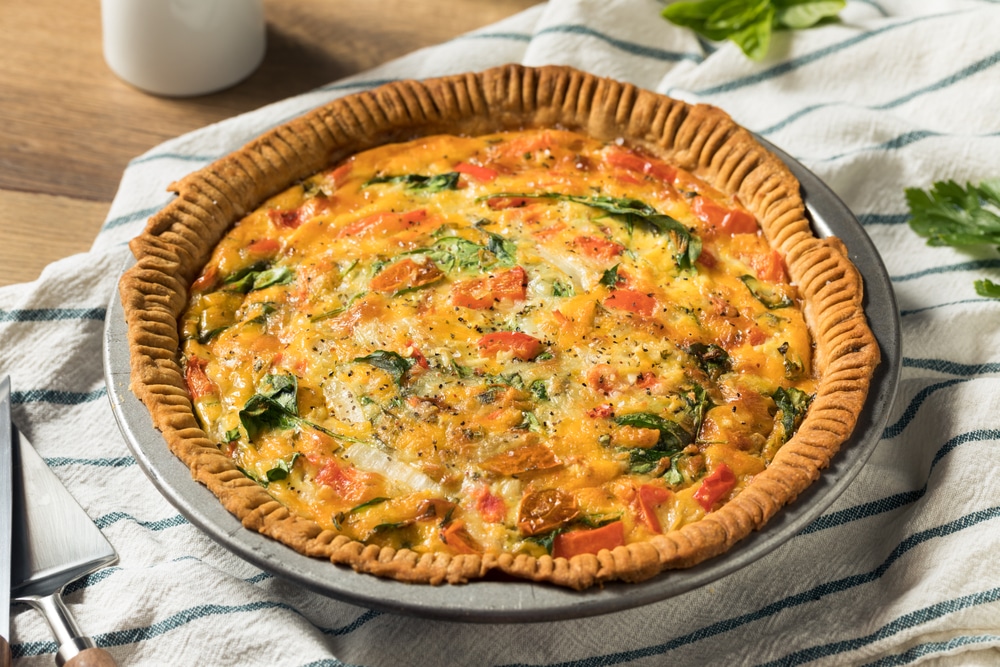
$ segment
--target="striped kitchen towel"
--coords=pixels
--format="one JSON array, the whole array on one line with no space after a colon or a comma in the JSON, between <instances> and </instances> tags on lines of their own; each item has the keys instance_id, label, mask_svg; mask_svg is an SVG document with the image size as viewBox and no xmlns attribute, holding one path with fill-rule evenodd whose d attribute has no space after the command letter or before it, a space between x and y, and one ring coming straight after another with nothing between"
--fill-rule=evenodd
<instances>
[{"instance_id":1,"label":"striped kitchen towel","mask_svg":"<svg viewBox=\"0 0 1000 667\"><path fill-rule=\"evenodd\" d=\"M1000 6L995 0L850 0L839 21L806 31L776 34L767 59L751 63L734 45L710 43L660 19L657 0L553 0L502 22L338 82L167 142L130 162L107 219L90 252L53 263L36 282L0 289L0 367L14 378L14 419L120 552L121 563L72 585L65 596L83 628L124 665L519 665L591 667L601 665L1000 665L1000 425L993 421L1000 405L1000 325L1000 302L975 296L973 280L984 276L1000 282L997 252L930 248L910 230L903 189L945 179L977 182L1000 174ZM713 103L799 160L829 185L855 213L881 253L898 300L903 346L901 382L881 440L857 478L822 516L773 552L723 579L671 599L597 617L529 624L465 624L383 613L327 598L257 568L214 543L161 496L138 468L111 414L101 364L103 318L127 252L125 242L141 230L147 217L168 203L167 183L235 149L260 133L330 99L388 81L476 70L509 62L570 65L691 101ZM14 613L12 646L17 667L52 664L55 646L40 616L20 607Z\"/></svg>"}]
</instances>

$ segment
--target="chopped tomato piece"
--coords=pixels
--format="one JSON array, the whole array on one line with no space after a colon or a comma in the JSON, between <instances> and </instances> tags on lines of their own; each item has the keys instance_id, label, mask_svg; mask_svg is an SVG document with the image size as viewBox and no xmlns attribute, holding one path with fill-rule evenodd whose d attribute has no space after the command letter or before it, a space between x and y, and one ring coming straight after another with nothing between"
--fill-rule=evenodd
<instances>
[{"instance_id":1,"label":"chopped tomato piece","mask_svg":"<svg viewBox=\"0 0 1000 667\"><path fill-rule=\"evenodd\" d=\"M638 489L637 498L642 518L651 531L657 533L662 533L662 527L658 518L655 512L656 508L670 497L670 491L662 486L650 484L644 484Z\"/></svg>"},{"instance_id":2,"label":"chopped tomato piece","mask_svg":"<svg viewBox=\"0 0 1000 667\"><path fill-rule=\"evenodd\" d=\"M587 386L593 390L607 395L621 388L622 384L621 380L613 367L607 364L598 364L589 370L586 375L587 382Z\"/></svg>"},{"instance_id":3,"label":"chopped tomato piece","mask_svg":"<svg viewBox=\"0 0 1000 667\"><path fill-rule=\"evenodd\" d=\"M719 500L733 489L736 483L736 477L728 465L722 462L713 472L703 479L702 484L693 495L694 499L709 513Z\"/></svg>"},{"instance_id":4,"label":"chopped tomato piece","mask_svg":"<svg viewBox=\"0 0 1000 667\"><path fill-rule=\"evenodd\" d=\"M417 366L424 369L428 369L430 365L428 360L418 347L411 341L407 341L407 356L415 361Z\"/></svg>"},{"instance_id":5,"label":"chopped tomato piece","mask_svg":"<svg viewBox=\"0 0 1000 667\"><path fill-rule=\"evenodd\" d=\"M530 202L530 198L520 197L490 197L486 202L488 207L494 210L498 210L524 207Z\"/></svg>"},{"instance_id":6,"label":"chopped tomato piece","mask_svg":"<svg viewBox=\"0 0 1000 667\"><path fill-rule=\"evenodd\" d=\"M289 228L293 229L299 227L304 221L301 208L286 210L269 209L267 213L269 218L274 225L281 228Z\"/></svg>"},{"instance_id":7,"label":"chopped tomato piece","mask_svg":"<svg viewBox=\"0 0 1000 667\"><path fill-rule=\"evenodd\" d=\"M513 475L530 471L551 469L560 466L561 462L557 459L551 449L543 443L532 443L504 452L488 459L480 464L481 469L503 475Z\"/></svg>"},{"instance_id":8,"label":"chopped tomato piece","mask_svg":"<svg viewBox=\"0 0 1000 667\"><path fill-rule=\"evenodd\" d=\"M493 523L500 523L505 519L507 512L506 505L502 497L493 493L485 487L476 499L476 507L483 519L488 522Z\"/></svg>"},{"instance_id":9,"label":"chopped tomato piece","mask_svg":"<svg viewBox=\"0 0 1000 667\"><path fill-rule=\"evenodd\" d=\"M623 310L637 314L646 317L652 316L655 311L657 306L656 301L651 295L636 290L628 289L619 289L613 291L603 302L605 306L611 309Z\"/></svg>"},{"instance_id":10,"label":"chopped tomato piece","mask_svg":"<svg viewBox=\"0 0 1000 667\"><path fill-rule=\"evenodd\" d=\"M281 246L278 240L271 238L263 238L249 244L246 249L248 253L260 256L271 256L278 252Z\"/></svg>"},{"instance_id":11,"label":"chopped tomato piece","mask_svg":"<svg viewBox=\"0 0 1000 667\"><path fill-rule=\"evenodd\" d=\"M492 182L500 173L496 170L491 168L464 162L455 165L455 171L470 177L475 180L481 182Z\"/></svg>"},{"instance_id":12,"label":"chopped tomato piece","mask_svg":"<svg viewBox=\"0 0 1000 667\"><path fill-rule=\"evenodd\" d=\"M607 153L606 160L610 165L622 168L628 171L650 176L669 184L673 183L676 177L676 169L669 165L654 158L643 156L633 152L615 150Z\"/></svg>"},{"instance_id":13,"label":"chopped tomato piece","mask_svg":"<svg viewBox=\"0 0 1000 667\"><path fill-rule=\"evenodd\" d=\"M191 284L191 292L206 292L214 288L217 283L219 275L217 266L212 265L206 269L202 275Z\"/></svg>"},{"instance_id":14,"label":"chopped tomato piece","mask_svg":"<svg viewBox=\"0 0 1000 667\"><path fill-rule=\"evenodd\" d=\"M502 331L484 335L479 339L478 344L480 351L488 356L492 356L502 351L511 352L514 357L526 361L532 360L540 354L544 348L543 343L538 339L528 334L520 332L512 332Z\"/></svg>"},{"instance_id":15,"label":"chopped tomato piece","mask_svg":"<svg viewBox=\"0 0 1000 667\"><path fill-rule=\"evenodd\" d=\"M348 160L336 168L330 173L330 177L336 187L340 187L343 183L351 173L353 166L353 160Z\"/></svg>"},{"instance_id":16,"label":"chopped tomato piece","mask_svg":"<svg viewBox=\"0 0 1000 667\"><path fill-rule=\"evenodd\" d=\"M377 274L369 283L369 288L373 291L385 293L392 293L405 288L416 288L430 284L440 279L444 274L432 261L418 262L410 258L406 258L387 267Z\"/></svg>"},{"instance_id":17,"label":"chopped tomato piece","mask_svg":"<svg viewBox=\"0 0 1000 667\"><path fill-rule=\"evenodd\" d=\"M466 529L463 521L459 520L449 522L440 531L441 540L453 550L460 554L475 554L482 553L482 548L477 545L475 541Z\"/></svg>"},{"instance_id":18,"label":"chopped tomato piece","mask_svg":"<svg viewBox=\"0 0 1000 667\"><path fill-rule=\"evenodd\" d=\"M712 254L703 248L696 261L696 262L710 269L715 267L718 262L717 258Z\"/></svg>"},{"instance_id":19,"label":"chopped tomato piece","mask_svg":"<svg viewBox=\"0 0 1000 667\"><path fill-rule=\"evenodd\" d=\"M614 416L614 407L609 403L594 407L587 412L588 417L596 419L601 418L609 418Z\"/></svg>"},{"instance_id":20,"label":"chopped tomato piece","mask_svg":"<svg viewBox=\"0 0 1000 667\"><path fill-rule=\"evenodd\" d=\"M574 239L573 244L583 255L591 259L601 262L611 262L623 252L625 247L618 243L602 237L590 236L579 236Z\"/></svg>"},{"instance_id":21,"label":"chopped tomato piece","mask_svg":"<svg viewBox=\"0 0 1000 667\"><path fill-rule=\"evenodd\" d=\"M788 281L783 258L777 251L772 249L768 252L763 254L753 255L747 258L748 262L754 270L756 277L760 280L771 282L786 282Z\"/></svg>"},{"instance_id":22,"label":"chopped tomato piece","mask_svg":"<svg viewBox=\"0 0 1000 667\"><path fill-rule=\"evenodd\" d=\"M622 521L615 521L599 528L568 531L560 534L554 538L552 556L557 557L570 558L576 555L585 554L596 554L603 549L610 550L625 544L624 528Z\"/></svg>"},{"instance_id":23,"label":"chopped tomato piece","mask_svg":"<svg viewBox=\"0 0 1000 667\"><path fill-rule=\"evenodd\" d=\"M357 220L340 229L337 236L344 237L359 235L373 235L388 236L417 226L426 221L428 214L426 209L418 209L407 213L380 212Z\"/></svg>"},{"instance_id":24,"label":"chopped tomato piece","mask_svg":"<svg viewBox=\"0 0 1000 667\"><path fill-rule=\"evenodd\" d=\"M705 197L697 196L692 200L692 209L696 217L708 224L711 228L710 233L725 233L730 235L756 233L758 228L757 223L753 216L747 212L740 209L728 209Z\"/></svg>"},{"instance_id":25,"label":"chopped tomato piece","mask_svg":"<svg viewBox=\"0 0 1000 667\"><path fill-rule=\"evenodd\" d=\"M579 510L576 499L573 495L560 489L551 488L531 492L524 496L521 501L518 515L517 526L521 533L528 536L532 536L546 533L567 523L578 516Z\"/></svg>"},{"instance_id":26,"label":"chopped tomato piece","mask_svg":"<svg viewBox=\"0 0 1000 667\"><path fill-rule=\"evenodd\" d=\"M369 500L377 494L380 483L380 474L362 471L352 466L343 466L335 460L329 460L315 478L319 483L333 488L340 498L351 503L357 503Z\"/></svg>"},{"instance_id":27,"label":"chopped tomato piece","mask_svg":"<svg viewBox=\"0 0 1000 667\"><path fill-rule=\"evenodd\" d=\"M194 400L200 399L206 396L218 393L218 387L207 375L205 371L207 364L207 360L197 357L192 357L187 360L185 371L185 379L189 392Z\"/></svg>"},{"instance_id":28,"label":"chopped tomato piece","mask_svg":"<svg viewBox=\"0 0 1000 667\"><path fill-rule=\"evenodd\" d=\"M526 296L527 277L523 268L518 266L506 271L477 279L456 283L452 289L452 303L457 306L478 309L489 308L498 302L506 300L515 301L523 301Z\"/></svg>"}]
</instances>

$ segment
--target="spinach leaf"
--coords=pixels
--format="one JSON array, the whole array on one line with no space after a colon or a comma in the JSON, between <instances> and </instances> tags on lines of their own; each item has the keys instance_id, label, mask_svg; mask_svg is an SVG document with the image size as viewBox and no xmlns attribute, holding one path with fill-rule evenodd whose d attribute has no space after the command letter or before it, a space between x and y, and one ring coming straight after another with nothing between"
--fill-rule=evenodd
<instances>
[{"instance_id":1,"label":"spinach leaf","mask_svg":"<svg viewBox=\"0 0 1000 667\"><path fill-rule=\"evenodd\" d=\"M717 380L719 376L731 370L731 360L727 352L719 346L714 344L693 343L684 350L695 358L698 365L712 380Z\"/></svg>"},{"instance_id":2,"label":"spinach leaf","mask_svg":"<svg viewBox=\"0 0 1000 667\"><path fill-rule=\"evenodd\" d=\"M489 197L537 198L573 202L602 211L620 220L630 232L636 224L643 224L652 228L658 232L667 235L673 247L675 264L682 269L691 269L702 250L702 241L677 220L668 215L657 212L655 208L646 203L636 199L616 198L602 195L582 196L551 192L540 193L503 193L491 195Z\"/></svg>"},{"instance_id":3,"label":"spinach leaf","mask_svg":"<svg viewBox=\"0 0 1000 667\"><path fill-rule=\"evenodd\" d=\"M572 283L567 284L557 280L553 282L552 289L552 296L558 297L575 296L575 290Z\"/></svg>"},{"instance_id":4,"label":"spinach leaf","mask_svg":"<svg viewBox=\"0 0 1000 667\"><path fill-rule=\"evenodd\" d=\"M618 274L618 269L620 265L617 264L612 267L604 271L600 280L599 283L608 287L611 289L615 289L621 279Z\"/></svg>"},{"instance_id":5,"label":"spinach leaf","mask_svg":"<svg viewBox=\"0 0 1000 667\"><path fill-rule=\"evenodd\" d=\"M297 378L291 374L269 375L262 377L257 393L250 397L238 414L241 423L247 434L248 441L252 443L264 431L274 429L290 429L302 426L308 426L335 438L350 442L363 443L364 441L332 431L299 416L297 405Z\"/></svg>"},{"instance_id":6,"label":"spinach leaf","mask_svg":"<svg viewBox=\"0 0 1000 667\"><path fill-rule=\"evenodd\" d=\"M740 278L752 295L761 303L769 309L778 309L792 306L794 301L785 294L764 283L753 276L746 274Z\"/></svg>"},{"instance_id":7,"label":"spinach leaf","mask_svg":"<svg viewBox=\"0 0 1000 667\"><path fill-rule=\"evenodd\" d=\"M403 357L394 351L377 350L366 356L353 359L354 362L366 363L389 373L393 378L397 385L401 385L405 375L415 363L414 359Z\"/></svg>"},{"instance_id":8,"label":"spinach leaf","mask_svg":"<svg viewBox=\"0 0 1000 667\"><path fill-rule=\"evenodd\" d=\"M787 388L789 389L779 388L771 395L778 409L778 422L783 430L781 442L787 442L798 428L804 418L813 397L794 387Z\"/></svg>"},{"instance_id":9,"label":"spinach leaf","mask_svg":"<svg viewBox=\"0 0 1000 667\"><path fill-rule=\"evenodd\" d=\"M516 247L513 242L497 234L487 231L488 237L486 248L496 257L499 262L510 265L516 264Z\"/></svg>"},{"instance_id":10,"label":"spinach leaf","mask_svg":"<svg viewBox=\"0 0 1000 667\"><path fill-rule=\"evenodd\" d=\"M535 399L539 401L545 401L549 400L549 397L545 381L541 379L537 379L530 383L529 390L530 392Z\"/></svg>"},{"instance_id":11,"label":"spinach leaf","mask_svg":"<svg viewBox=\"0 0 1000 667\"><path fill-rule=\"evenodd\" d=\"M425 175L411 174L392 176L384 176L374 177L363 184L362 187L367 187L371 185L387 183L396 184L403 184L409 189L434 193L446 190L456 190L460 175L459 171L429 176Z\"/></svg>"},{"instance_id":12,"label":"spinach leaf","mask_svg":"<svg viewBox=\"0 0 1000 667\"><path fill-rule=\"evenodd\" d=\"M275 465L266 472L266 478L268 482L280 481L287 478L300 454L297 452L292 454L289 460L279 459L275 462Z\"/></svg>"},{"instance_id":13,"label":"spinach leaf","mask_svg":"<svg viewBox=\"0 0 1000 667\"><path fill-rule=\"evenodd\" d=\"M613 421L618 425L657 430L661 434L655 446L645 450L637 448L631 451L640 457L644 453L658 452L657 461L664 456L677 452L693 442L693 435L675 422L651 413L642 412L616 416Z\"/></svg>"},{"instance_id":14,"label":"spinach leaf","mask_svg":"<svg viewBox=\"0 0 1000 667\"><path fill-rule=\"evenodd\" d=\"M258 263L237 271L226 278L224 283L230 291L245 293L273 286L291 283L295 277L294 273L289 267L271 267L265 263Z\"/></svg>"}]
</instances>

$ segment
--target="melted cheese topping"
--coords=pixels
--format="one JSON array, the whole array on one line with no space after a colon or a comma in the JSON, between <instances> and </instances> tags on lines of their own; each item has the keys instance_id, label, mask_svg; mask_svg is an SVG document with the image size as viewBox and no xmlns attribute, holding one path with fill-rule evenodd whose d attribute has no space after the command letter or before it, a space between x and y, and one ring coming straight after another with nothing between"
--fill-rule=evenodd
<instances>
[{"instance_id":1,"label":"melted cheese topping","mask_svg":"<svg viewBox=\"0 0 1000 667\"><path fill-rule=\"evenodd\" d=\"M193 288L182 324L184 373L201 423L239 468L292 511L362 542L423 551L543 553L570 556L647 538L698 520L740 492L766 465L799 424L814 387L811 340L780 255L771 248L744 207L682 170L635 150L549 129L475 137L436 136L366 151L279 194L237 224L220 243Z\"/></svg>"}]
</instances>

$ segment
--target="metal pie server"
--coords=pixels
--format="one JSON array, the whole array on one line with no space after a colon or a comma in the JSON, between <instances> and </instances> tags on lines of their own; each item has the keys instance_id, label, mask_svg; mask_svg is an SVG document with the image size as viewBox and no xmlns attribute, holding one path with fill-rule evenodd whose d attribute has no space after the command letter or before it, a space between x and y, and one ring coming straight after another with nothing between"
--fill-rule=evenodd
<instances>
[{"instance_id":1,"label":"metal pie server","mask_svg":"<svg viewBox=\"0 0 1000 667\"><path fill-rule=\"evenodd\" d=\"M14 458L13 469L18 472L13 479L14 533L11 575L13 601L28 604L42 612L57 641L58 647L55 660L60 667L108 667L116 665L110 654L96 646L92 639L83 634L61 599L63 587L88 574L117 562L117 553L90 518L24 437L17 429L7 425L12 435Z\"/></svg>"}]
</instances>

